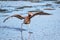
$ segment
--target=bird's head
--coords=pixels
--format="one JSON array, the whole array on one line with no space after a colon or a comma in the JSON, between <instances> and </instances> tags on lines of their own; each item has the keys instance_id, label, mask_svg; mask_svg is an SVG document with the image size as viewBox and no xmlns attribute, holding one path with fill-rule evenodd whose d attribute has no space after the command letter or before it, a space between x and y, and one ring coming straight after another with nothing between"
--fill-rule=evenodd
<instances>
[{"instance_id":1,"label":"bird's head","mask_svg":"<svg viewBox=\"0 0 60 40\"><path fill-rule=\"evenodd\" d=\"M33 13L32 12L28 12L29 17L30 16L33 16Z\"/></svg>"}]
</instances>

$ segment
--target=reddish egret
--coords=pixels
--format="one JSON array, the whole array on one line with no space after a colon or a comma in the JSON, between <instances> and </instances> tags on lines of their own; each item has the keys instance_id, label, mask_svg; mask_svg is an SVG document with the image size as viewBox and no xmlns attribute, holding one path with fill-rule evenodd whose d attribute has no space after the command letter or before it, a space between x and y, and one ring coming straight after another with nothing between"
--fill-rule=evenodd
<instances>
[{"instance_id":1,"label":"reddish egret","mask_svg":"<svg viewBox=\"0 0 60 40\"><path fill-rule=\"evenodd\" d=\"M34 14L31 12L30 13L29 11L28 16L24 17L18 14L13 15L6 18L3 22L4 22L10 18L13 17L15 17L22 20L23 18L24 20L23 24L24 23L25 24L29 24L32 17L36 16L37 15L52 15L47 13L42 12L38 12Z\"/></svg>"},{"instance_id":2,"label":"reddish egret","mask_svg":"<svg viewBox=\"0 0 60 40\"><path fill-rule=\"evenodd\" d=\"M52 15L47 13L41 12L36 12L34 15L32 12L28 12L28 16L26 16L24 17L18 14L13 15L6 18L3 22L4 22L10 18L13 17L15 17L22 20L23 19L24 19L23 24L22 22L22 26L24 24L30 24L30 22L31 18L37 15ZM21 32L21 36L22 40L23 40L22 31ZM21 25L21 30L22 28L22 27ZM29 28L29 30L30 30L30 29Z\"/></svg>"}]
</instances>

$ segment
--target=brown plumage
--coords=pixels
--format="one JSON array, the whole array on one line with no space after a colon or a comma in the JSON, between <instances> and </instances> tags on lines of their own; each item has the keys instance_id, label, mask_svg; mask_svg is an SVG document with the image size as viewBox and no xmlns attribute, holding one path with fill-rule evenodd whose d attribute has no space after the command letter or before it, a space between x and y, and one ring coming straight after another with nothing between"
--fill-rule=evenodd
<instances>
[{"instance_id":1,"label":"brown plumage","mask_svg":"<svg viewBox=\"0 0 60 40\"><path fill-rule=\"evenodd\" d=\"M31 12L30 13L29 11L28 16L24 17L18 14L14 15L11 16L6 18L3 22L4 22L10 18L13 17L15 17L22 20L23 18L24 20L24 24L29 24L31 19L31 18L37 15L52 15L47 13L42 12L38 12L34 14Z\"/></svg>"}]
</instances>

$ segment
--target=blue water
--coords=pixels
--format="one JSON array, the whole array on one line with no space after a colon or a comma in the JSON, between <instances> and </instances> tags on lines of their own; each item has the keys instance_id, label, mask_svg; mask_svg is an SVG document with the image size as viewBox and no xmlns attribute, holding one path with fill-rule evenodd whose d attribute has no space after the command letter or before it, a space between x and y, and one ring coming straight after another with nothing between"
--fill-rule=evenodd
<instances>
[{"instance_id":1,"label":"blue water","mask_svg":"<svg viewBox=\"0 0 60 40\"><path fill-rule=\"evenodd\" d=\"M1 9L5 9L9 11L5 12L0 12L0 40L21 40L21 23L23 23L23 20L21 20L17 18L13 17L14 18L11 18L4 23L3 24L3 20L9 16L16 14L19 14L23 16L27 16L29 10L30 11L36 11L34 10L42 11L52 14L52 15L47 16L49 15L45 16L47 15L40 15L42 16L38 15L36 16L31 19L30 27L30 31L33 32L33 33L30 38L30 40L60 40L60 30L59 32L60 28L60 10L59 12L60 8L59 9L60 5L60 4L56 4L53 2L46 2L36 3L26 2L22 1L24 2L21 1L17 2L19 1L15 2L17 1L13 2L10 1L8 2L9 1L5 2L3 1L2 3L0 0L1 6L0 7ZM29 25L27 25L23 24L23 38L24 40L28 40L28 37ZM17 9L19 7L23 7L24 6L33 6L31 8ZM43 10L46 8L52 8L56 10ZM48 4L52 4L52 6L42 6L48 3Z\"/></svg>"}]
</instances>

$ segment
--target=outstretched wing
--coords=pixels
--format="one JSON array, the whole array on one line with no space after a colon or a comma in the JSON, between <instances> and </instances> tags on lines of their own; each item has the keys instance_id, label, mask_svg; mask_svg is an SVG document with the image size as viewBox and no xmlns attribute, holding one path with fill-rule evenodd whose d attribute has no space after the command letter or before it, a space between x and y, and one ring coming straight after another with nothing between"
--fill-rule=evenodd
<instances>
[{"instance_id":1,"label":"outstretched wing","mask_svg":"<svg viewBox=\"0 0 60 40\"><path fill-rule=\"evenodd\" d=\"M15 17L22 20L23 19L25 18L20 15L16 14L17 15L13 15L11 16L6 18L3 22L4 22L10 18L13 17Z\"/></svg>"},{"instance_id":2,"label":"outstretched wing","mask_svg":"<svg viewBox=\"0 0 60 40\"><path fill-rule=\"evenodd\" d=\"M47 13L40 11L42 12L38 12L32 15L31 18L37 15L52 15L48 13Z\"/></svg>"}]
</instances>

